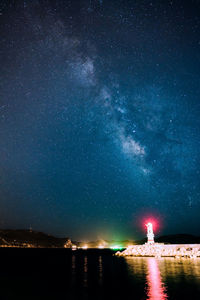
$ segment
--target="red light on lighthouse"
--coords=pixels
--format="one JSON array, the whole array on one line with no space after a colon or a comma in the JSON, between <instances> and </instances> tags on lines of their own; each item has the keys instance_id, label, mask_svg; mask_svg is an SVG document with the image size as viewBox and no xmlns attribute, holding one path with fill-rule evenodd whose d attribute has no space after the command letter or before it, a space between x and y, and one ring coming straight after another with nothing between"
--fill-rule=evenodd
<instances>
[{"instance_id":1,"label":"red light on lighthouse","mask_svg":"<svg viewBox=\"0 0 200 300\"><path fill-rule=\"evenodd\" d=\"M147 219L145 222L145 228L148 227L148 224L151 224L152 227L155 232L158 228L158 221L154 219L150 218L152 219Z\"/></svg>"},{"instance_id":2,"label":"red light on lighthouse","mask_svg":"<svg viewBox=\"0 0 200 300\"><path fill-rule=\"evenodd\" d=\"M159 213L154 213L154 214L150 212L146 213L147 212L144 212L136 218L135 219L135 223L134 221L136 227L144 234L145 231L146 233L147 228L147 224L150 223L152 224L152 229L153 227L154 234L160 233L161 228L162 230L163 224L163 217L158 214Z\"/></svg>"},{"instance_id":3,"label":"red light on lighthouse","mask_svg":"<svg viewBox=\"0 0 200 300\"><path fill-rule=\"evenodd\" d=\"M146 227L151 226L152 226L152 230L153 228L153 224L151 222L147 222L149 223L145 224Z\"/></svg>"}]
</instances>

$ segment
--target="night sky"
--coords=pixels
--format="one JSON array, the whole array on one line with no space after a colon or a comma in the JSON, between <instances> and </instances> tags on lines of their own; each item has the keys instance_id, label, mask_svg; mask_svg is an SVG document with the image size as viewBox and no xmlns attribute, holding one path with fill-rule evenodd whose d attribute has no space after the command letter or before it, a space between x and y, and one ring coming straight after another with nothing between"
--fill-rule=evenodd
<instances>
[{"instance_id":1,"label":"night sky","mask_svg":"<svg viewBox=\"0 0 200 300\"><path fill-rule=\"evenodd\" d=\"M93 239L100 238L119 239L144 237L142 230L142 220L149 217L155 218L159 224L157 234L191 233L199 235L200 221L200 20L200 1L117 0L37 0L31 1L9 0L1 0L0 50L1 54L0 96L0 228L30 228L59 236L69 236L75 239Z\"/></svg>"}]
</instances>

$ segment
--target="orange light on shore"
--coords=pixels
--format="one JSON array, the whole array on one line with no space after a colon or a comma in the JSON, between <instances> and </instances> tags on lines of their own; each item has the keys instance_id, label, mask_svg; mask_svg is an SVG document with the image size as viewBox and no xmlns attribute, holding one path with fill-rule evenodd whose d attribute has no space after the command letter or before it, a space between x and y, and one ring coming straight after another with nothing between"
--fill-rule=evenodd
<instances>
[{"instance_id":1,"label":"orange light on shore","mask_svg":"<svg viewBox=\"0 0 200 300\"><path fill-rule=\"evenodd\" d=\"M88 245L86 244L82 246L82 249L86 250L87 248L88 250Z\"/></svg>"}]
</instances>

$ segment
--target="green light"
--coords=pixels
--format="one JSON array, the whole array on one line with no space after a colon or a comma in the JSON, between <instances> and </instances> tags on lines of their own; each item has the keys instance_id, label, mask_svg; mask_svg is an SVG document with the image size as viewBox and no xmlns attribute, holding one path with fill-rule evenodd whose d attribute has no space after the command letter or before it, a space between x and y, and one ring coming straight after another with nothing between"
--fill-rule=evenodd
<instances>
[{"instance_id":1,"label":"green light","mask_svg":"<svg viewBox=\"0 0 200 300\"><path fill-rule=\"evenodd\" d=\"M113 245L115 246L111 246L110 249L115 250L121 250L125 247L123 247L119 245Z\"/></svg>"}]
</instances>

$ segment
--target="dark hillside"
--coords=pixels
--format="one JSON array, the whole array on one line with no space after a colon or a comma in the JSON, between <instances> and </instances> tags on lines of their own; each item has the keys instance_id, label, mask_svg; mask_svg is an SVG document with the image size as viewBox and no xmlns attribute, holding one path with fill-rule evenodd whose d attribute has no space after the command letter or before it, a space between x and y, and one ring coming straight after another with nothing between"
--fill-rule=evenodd
<instances>
[{"instance_id":1,"label":"dark hillside","mask_svg":"<svg viewBox=\"0 0 200 300\"><path fill-rule=\"evenodd\" d=\"M63 247L64 244L67 239L68 238L58 238L41 232L26 230L0 230L0 245L8 245L19 246L23 244L30 244L31 246L40 247Z\"/></svg>"}]
</instances>

